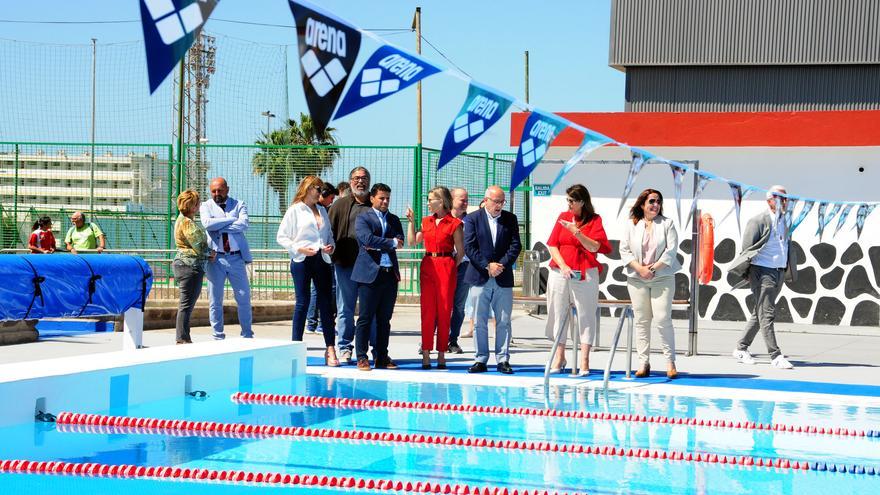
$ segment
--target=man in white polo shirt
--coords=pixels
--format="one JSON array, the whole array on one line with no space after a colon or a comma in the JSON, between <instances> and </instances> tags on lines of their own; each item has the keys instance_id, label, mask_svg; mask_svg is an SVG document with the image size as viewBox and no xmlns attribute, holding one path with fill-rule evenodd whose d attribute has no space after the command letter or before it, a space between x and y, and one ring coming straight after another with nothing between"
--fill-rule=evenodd
<instances>
[{"instance_id":1,"label":"man in white polo shirt","mask_svg":"<svg viewBox=\"0 0 880 495\"><path fill-rule=\"evenodd\" d=\"M772 366L782 369L792 369L793 365L787 360L778 347L775 334L774 325L777 298L785 280L793 281L797 278L796 265L797 261L784 219L784 215L787 203L786 190L783 186L773 185L766 195L768 209L749 220L743 235L742 252L732 263L730 273L748 280L754 299L755 306L733 353L733 357L745 364L756 364L755 360L748 349L760 328L770 355Z\"/></svg>"}]
</instances>

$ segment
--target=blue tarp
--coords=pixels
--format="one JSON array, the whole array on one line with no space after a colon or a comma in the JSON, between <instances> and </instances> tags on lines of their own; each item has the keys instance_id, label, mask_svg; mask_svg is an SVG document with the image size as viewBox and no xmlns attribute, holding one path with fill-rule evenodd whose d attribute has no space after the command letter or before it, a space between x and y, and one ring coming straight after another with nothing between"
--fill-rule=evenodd
<instances>
[{"instance_id":1,"label":"blue tarp","mask_svg":"<svg viewBox=\"0 0 880 495\"><path fill-rule=\"evenodd\" d=\"M90 255L52 254L34 255L0 255L0 320L38 319L49 317L107 316L121 314L130 308L143 308L152 284L152 272L149 266L142 258L126 255L95 254Z\"/></svg>"}]
</instances>

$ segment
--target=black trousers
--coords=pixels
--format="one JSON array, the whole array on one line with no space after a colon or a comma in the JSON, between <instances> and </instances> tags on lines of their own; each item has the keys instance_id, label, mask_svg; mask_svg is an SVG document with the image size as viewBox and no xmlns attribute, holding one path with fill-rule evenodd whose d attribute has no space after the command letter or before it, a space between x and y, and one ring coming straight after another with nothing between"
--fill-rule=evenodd
<instances>
[{"instance_id":1,"label":"black trousers","mask_svg":"<svg viewBox=\"0 0 880 495\"><path fill-rule=\"evenodd\" d=\"M358 296L359 312L355 334L355 347L357 359L366 359L370 337L370 326L375 320L376 334L374 349L374 355L375 365L379 366L384 364L388 358L388 347L390 335L390 322L396 301L398 286L398 281L394 273L389 270L380 269L376 278L372 283L366 284L362 283L358 284Z\"/></svg>"}]
</instances>

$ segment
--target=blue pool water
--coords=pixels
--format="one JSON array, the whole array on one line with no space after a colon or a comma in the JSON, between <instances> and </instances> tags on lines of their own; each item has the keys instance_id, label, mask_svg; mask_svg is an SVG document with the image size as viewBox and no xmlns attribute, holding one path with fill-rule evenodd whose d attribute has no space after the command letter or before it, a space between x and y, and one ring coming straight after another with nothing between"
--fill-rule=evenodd
<instances>
[{"instance_id":1,"label":"blue pool water","mask_svg":"<svg viewBox=\"0 0 880 495\"><path fill-rule=\"evenodd\" d=\"M72 432L47 424L30 424L0 429L0 458L145 465L169 465L182 467L360 477L589 493L746 493L799 494L876 493L880 488L880 476L732 467L710 464L583 455L297 438L212 438L133 433L117 434ZM204 401L186 397L129 407L121 403L105 414L371 431L479 437L683 451L880 467L880 439L826 436L639 423L395 410L367 410L277 405L237 404L228 399L233 390L212 390ZM880 409L857 406L755 401L633 394L561 387L554 390L552 407L560 409L678 417L872 429L880 429ZM309 375L298 379L253 385L252 392L544 408L544 389L338 379ZM10 474L0 476L1 493L119 493L124 490L145 494L174 492L199 493L247 493L270 489L340 492L307 488L260 487L209 483Z\"/></svg>"}]
</instances>

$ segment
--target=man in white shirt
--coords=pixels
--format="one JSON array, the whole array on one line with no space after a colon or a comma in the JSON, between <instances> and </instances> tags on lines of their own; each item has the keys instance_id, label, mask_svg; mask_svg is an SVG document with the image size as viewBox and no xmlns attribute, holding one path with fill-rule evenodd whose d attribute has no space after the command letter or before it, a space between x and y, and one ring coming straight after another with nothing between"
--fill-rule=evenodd
<instances>
[{"instance_id":1,"label":"man in white shirt","mask_svg":"<svg viewBox=\"0 0 880 495\"><path fill-rule=\"evenodd\" d=\"M781 352L776 340L774 325L777 298L785 280L797 280L796 261L784 216L787 200L785 187L774 184L766 194L768 209L749 220L743 235L742 252L732 263L731 274L747 279L754 297L754 308L743 332L733 353L733 357L743 363L752 364L757 363L748 349L760 329L769 352L772 366L782 369L793 369L792 365Z\"/></svg>"},{"instance_id":2,"label":"man in white shirt","mask_svg":"<svg viewBox=\"0 0 880 495\"><path fill-rule=\"evenodd\" d=\"M230 282L237 305L237 311L242 337L253 338L251 299L246 264L252 263L252 256L244 234L250 226L246 203L230 197L228 184L223 177L217 177L211 180L209 188L212 199L202 203L200 207L200 220L207 232L209 247L217 253L216 259L208 264L206 274L208 281L209 305L209 317L215 340L225 339L223 311L224 288L226 280Z\"/></svg>"}]
</instances>

